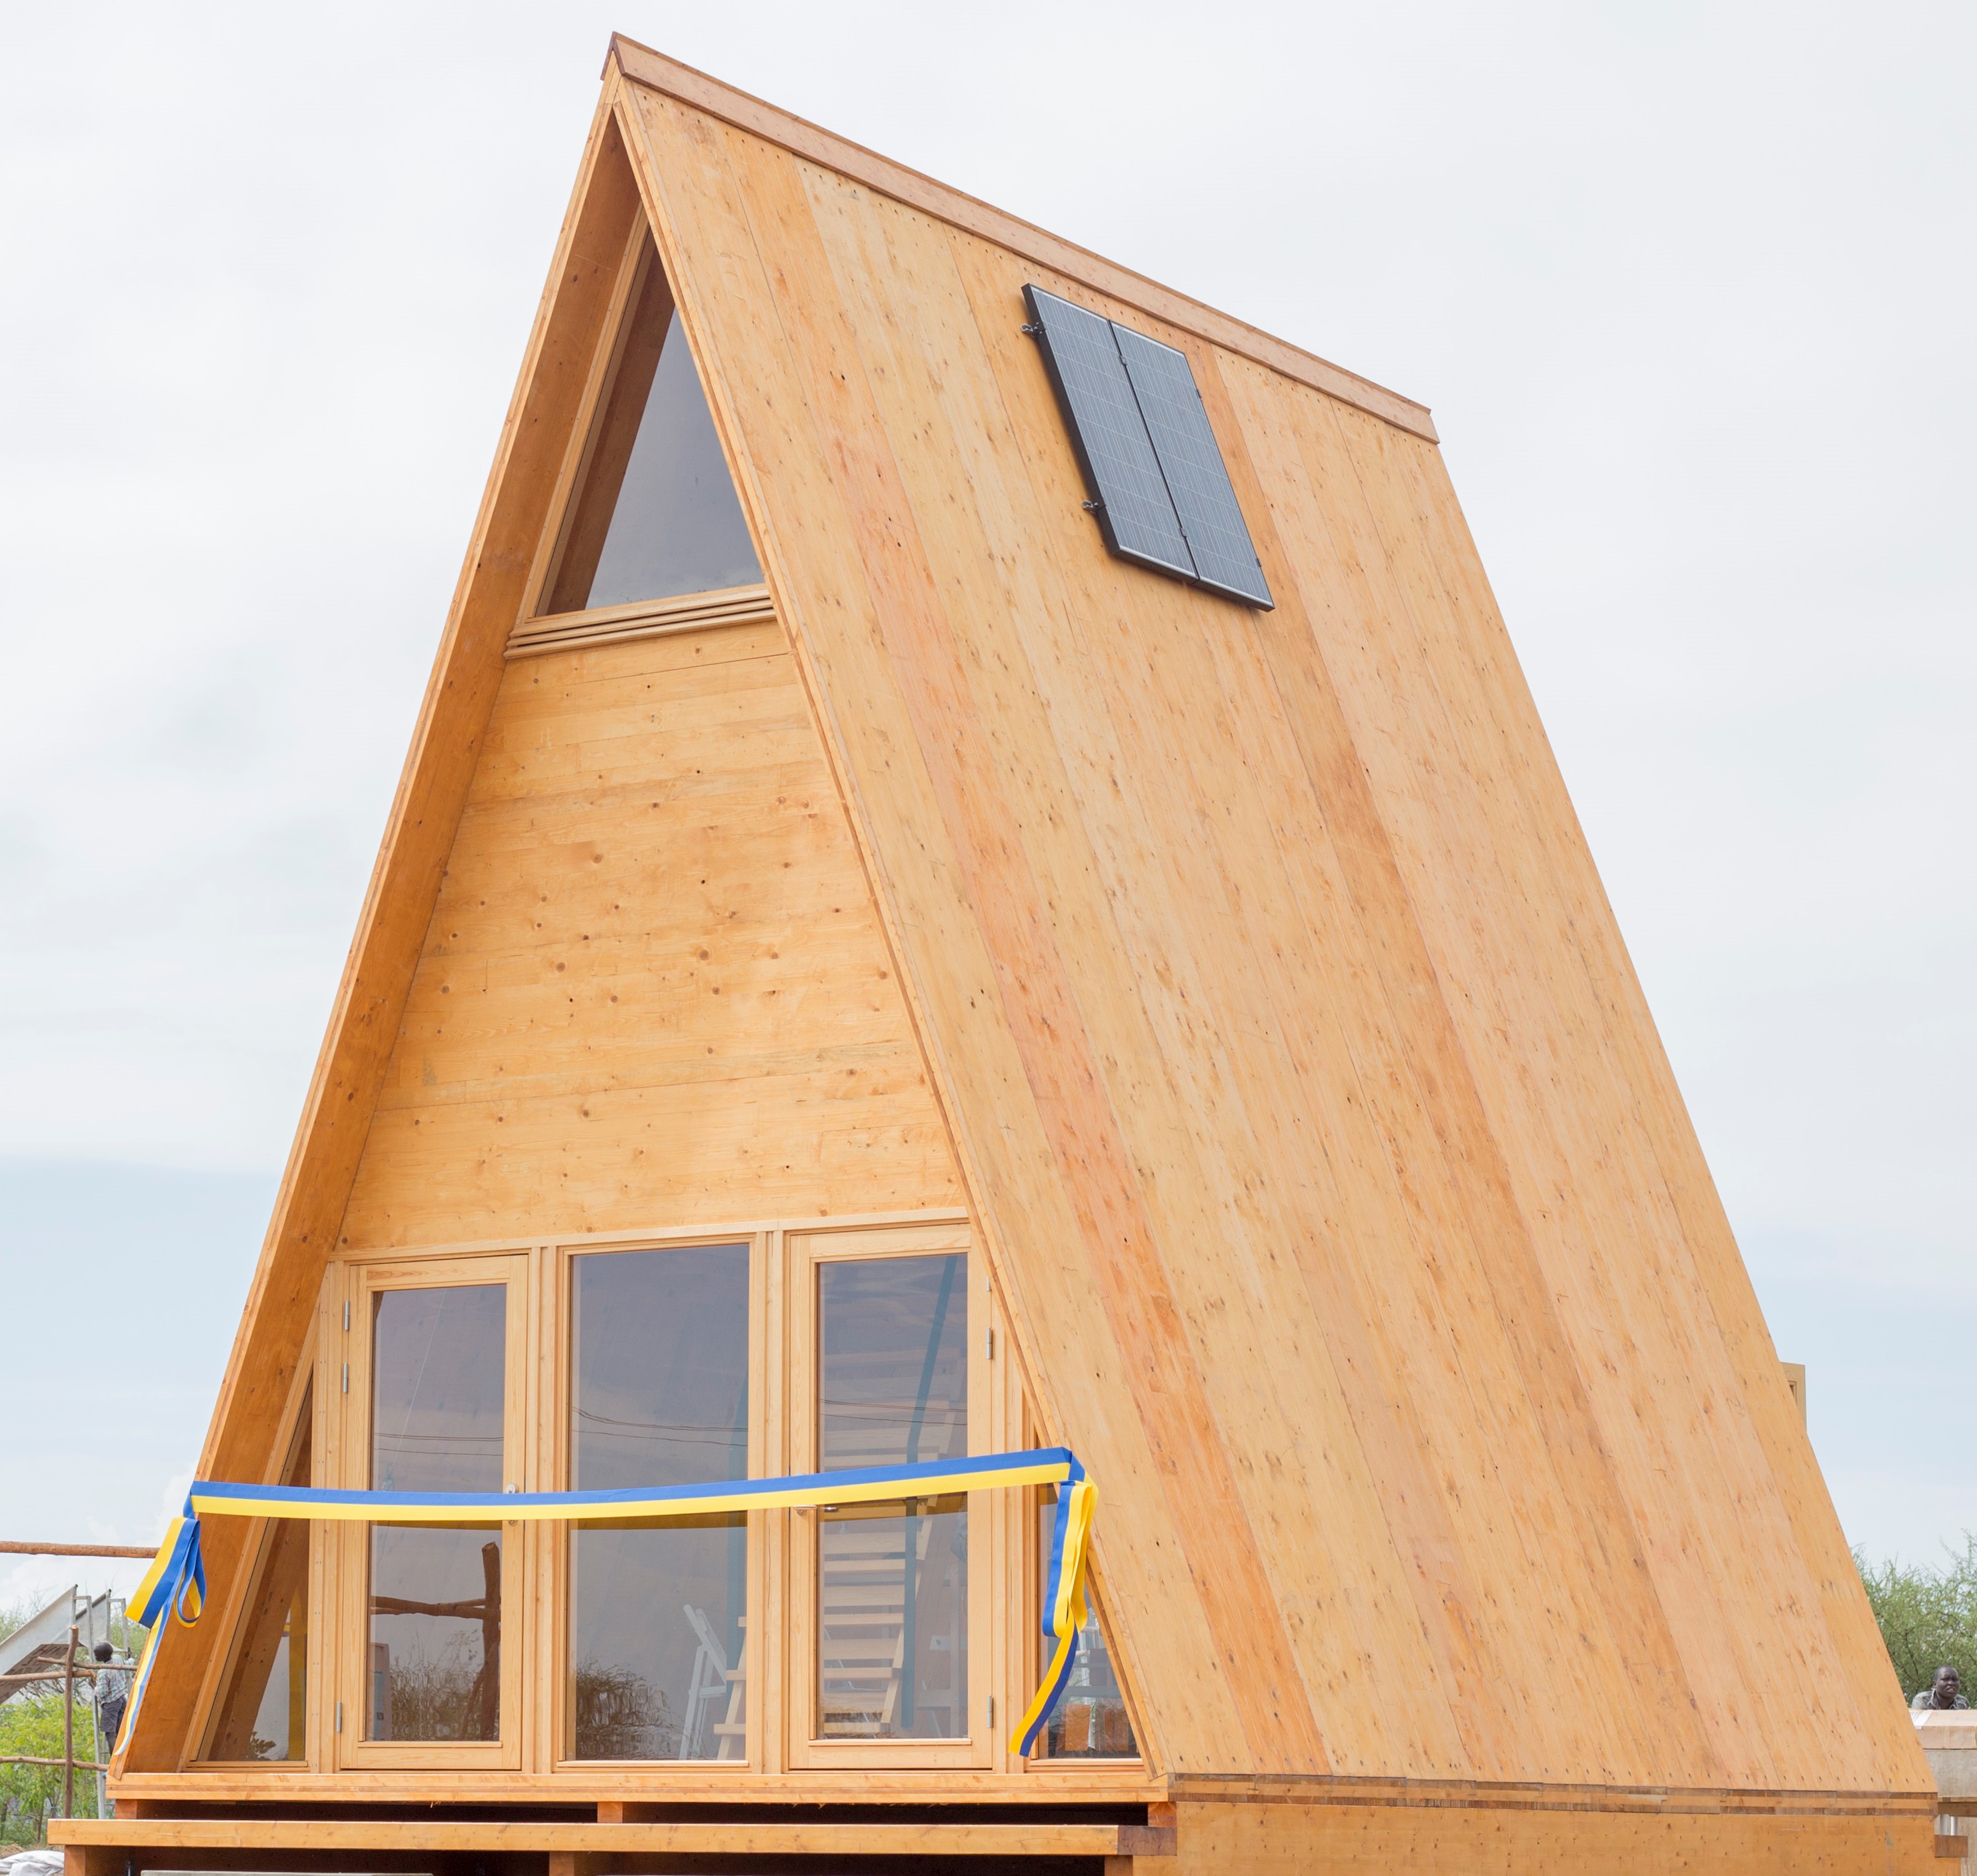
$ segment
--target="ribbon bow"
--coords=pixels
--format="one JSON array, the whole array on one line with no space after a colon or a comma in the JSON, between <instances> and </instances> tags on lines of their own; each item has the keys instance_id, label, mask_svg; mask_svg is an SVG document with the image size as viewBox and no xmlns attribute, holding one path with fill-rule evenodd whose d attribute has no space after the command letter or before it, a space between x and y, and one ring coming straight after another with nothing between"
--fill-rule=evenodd
<instances>
[{"instance_id":1,"label":"ribbon bow","mask_svg":"<svg viewBox=\"0 0 1977 1876\"><path fill-rule=\"evenodd\" d=\"M127 1739L145 1693L165 1630L173 1619L187 1628L196 1624L203 1609L206 1586L200 1541L200 1523L189 1495L183 1513L171 1521L160 1549L126 1604L126 1617L148 1631L130 1696L123 1734Z\"/></svg>"}]
</instances>

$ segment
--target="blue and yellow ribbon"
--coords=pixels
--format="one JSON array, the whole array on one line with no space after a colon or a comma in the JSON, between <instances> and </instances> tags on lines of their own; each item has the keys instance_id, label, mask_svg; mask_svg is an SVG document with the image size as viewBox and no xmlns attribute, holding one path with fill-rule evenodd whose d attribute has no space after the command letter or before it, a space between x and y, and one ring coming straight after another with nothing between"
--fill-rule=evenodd
<instances>
[{"instance_id":1,"label":"blue and yellow ribbon","mask_svg":"<svg viewBox=\"0 0 1977 1876\"><path fill-rule=\"evenodd\" d=\"M1060 1489L1045 1589L1045 1631L1058 1644L1048 1673L1025 1713L1012 1749L1025 1752L1041 1730L1068 1680L1086 1608L1084 1584L1094 1490L1071 1452L1061 1447L919 1463L675 1486L553 1492L398 1492L197 1481L128 1605L129 1618L149 1630L124 1726L129 1738L165 1630L173 1619L189 1627L198 1620L206 1588L200 1542L200 1518L211 1515L293 1518L391 1525L490 1525L513 1521L607 1525L795 1507L833 1507L1016 1486L1055 1485Z\"/></svg>"},{"instance_id":2,"label":"blue and yellow ribbon","mask_svg":"<svg viewBox=\"0 0 1977 1876\"><path fill-rule=\"evenodd\" d=\"M189 1498L183 1514L172 1519L157 1554L126 1603L126 1619L147 1631L130 1696L121 1736L127 1739L147 1686L166 1627L173 1619L186 1627L196 1624L203 1609L206 1585L201 1548L200 1522Z\"/></svg>"},{"instance_id":3,"label":"blue and yellow ribbon","mask_svg":"<svg viewBox=\"0 0 1977 1876\"><path fill-rule=\"evenodd\" d=\"M661 1487L546 1492L400 1492L195 1482L188 1502L194 1514L285 1517L387 1524L465 1525L519 1521L609 1523L794 1507L883 1502L998 1487L1061 1483L1074 1476L1078 1465L1068 1449L1060 1448L804 1475Z\"/></svg>"},{"instance_id":4,"label":"blue and yellow ribbon","mask_svg":"<svg viewBox=\"0 0 1977 1876\"><path fill-rule=\"evenodd\" d=\"M1088 1617L1085 1585L1088 1538L1097 1492L1076 1461L1067 1452L1070 1466L1064 1482L1060 1485L1043 1600L1043 1633L1055 1644L1052 1658L1009 1743L1012 1752L1026 1756L1043 1730L1069 1680L1076 1660L1080 1634Z\"/></svg>"}]
</instances>

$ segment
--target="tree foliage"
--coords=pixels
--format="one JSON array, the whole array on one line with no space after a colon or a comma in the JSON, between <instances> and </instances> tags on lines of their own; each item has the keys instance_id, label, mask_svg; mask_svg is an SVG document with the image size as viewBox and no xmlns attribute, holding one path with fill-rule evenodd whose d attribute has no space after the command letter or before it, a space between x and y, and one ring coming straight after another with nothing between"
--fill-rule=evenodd
<instances>
[{"instance_id":1,"label":"tree foliage","mask_svg":"<svg viewBox=\"0 0 1977 1876\"><path fill-rule=\"evenodd\" d=\"M0 1841L16 1846L45 1842L47 1818L60 1815L64 1775L60 1766L0 1764ZM60 1759L63 1750L62 1696L60 1685L45 1685L21 1693L0 1707L0 1754ZM77 1765L74 1782L75 1815L85 1817L95 1815L95 1777L93 1768L98 1749L93 1711L84 1683L79 1684L74 1716L74 1742Z\"/></svg>"},{"instance_id":2,"label":"tree foliage","mask_svg":"<svg viewBox=\"0 0 1977 1876\"><path fill-rule=\"evenodd\" d=\"M1977 1705L1977 1533L1966 1533L1962 1554L1949 1549L1948 1562L1940 1569L1902 1564L1892 1559L1876 1565L1857 1551L1854 1560L1905 1696L1930 1685L1937 1667L1946 1663L1956 1667L1967 1696Z\"/></svg>"}]
</instances>

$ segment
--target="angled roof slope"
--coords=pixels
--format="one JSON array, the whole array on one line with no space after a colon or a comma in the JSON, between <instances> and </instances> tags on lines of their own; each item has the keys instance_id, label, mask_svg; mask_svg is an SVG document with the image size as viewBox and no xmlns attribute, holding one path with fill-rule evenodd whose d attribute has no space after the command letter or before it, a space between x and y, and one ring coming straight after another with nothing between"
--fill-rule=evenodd
<instances>
[{"instance_id":1,"label":"angled roof slope","mask_svg":"<svg viewBox=\"0 0 1977 1876\"><path fill-rule=\"evenodd\" d=\"M621 40L202 1467L207 1476L259 1477L356 1168L499 680L606 294L642 195L707 385L1049 1436L1076 1446L1102 1492L1096 1562L1151 1758L1174 1777L1543 1782L1607 1786L1880 1793L1926 1789L1926 1774L1765 1327L1421 407ZM1191 359L1277 604L1257 615L1107 558L1031 341L1019 331L1027 281L1181 348ZM196 1690L194 1650L157 1684L130 1768L170 1763Z\"/></svg>"},{"instance_id":2,"label":"angled roof slope","mask_svg":"<svg viewBox=\"0 0 1977 1876\"><path fill-rule=\"evenodd\" d=\"M1870 1791L1923 1782L1887 1665L1735 1247L1437 453L1426 437L1272 364L1180 305L1177 323L982 235L804 155L804 128L767 124L620 42L635 161L786 620L840 772L1049 1433L1074 1441L1104 1493L1098 1561L1134 1681L1167 1769ZM1028 279L1144 329L1189 353L1279 604L1256 615L1107 559L1097 540L1041 364L1019 328ZM1783 1677L1795 1700L1772 1708L1748 1690Z\"/></svg>"}]
</instances>

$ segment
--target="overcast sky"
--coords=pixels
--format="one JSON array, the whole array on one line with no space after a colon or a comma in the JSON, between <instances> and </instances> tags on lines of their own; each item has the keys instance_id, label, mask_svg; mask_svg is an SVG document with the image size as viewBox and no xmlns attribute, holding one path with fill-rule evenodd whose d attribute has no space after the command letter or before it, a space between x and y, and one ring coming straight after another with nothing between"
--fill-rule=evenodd
<instances>
[{"instance_id":1,"label":"overcast sky","mask_svg":"<svg viewBox=\"0 0 1977 1876\"><path fill-rule=\"evenodd\" d=\"M1923 1561L1977 1520L1977 1452L1965 1416L1977 1317L1973 862L1973 169L1977 13L1969 6L1092 5L625 5L0 7L0 1261L9 1382L0 1536L148 1539L190 1472L507 401L615 27L1431 404L1451 470L1784 1356L1810 1363L1813 1436L1850 1538ZM69 1579L37 1564L0 1576L0 1602Z\"/></svg>"}]
</instances>

